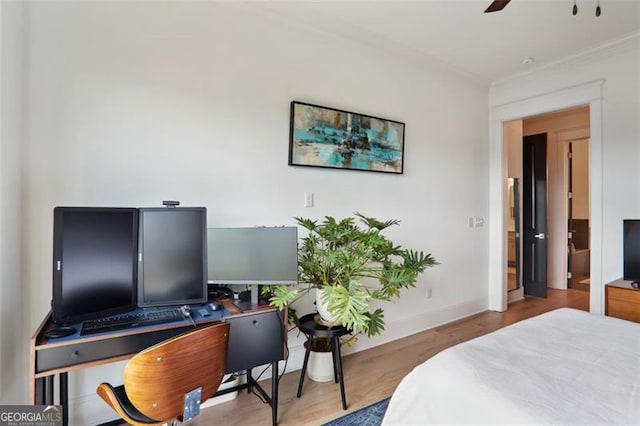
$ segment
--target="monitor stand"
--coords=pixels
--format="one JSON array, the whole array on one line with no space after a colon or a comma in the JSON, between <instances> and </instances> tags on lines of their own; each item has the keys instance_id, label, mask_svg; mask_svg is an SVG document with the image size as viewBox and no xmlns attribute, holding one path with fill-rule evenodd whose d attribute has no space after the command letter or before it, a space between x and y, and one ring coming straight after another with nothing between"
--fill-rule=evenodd
<instances>
[{"instance_id":1,"label":"monitor stand","mask_svg":"<svg viewBox=\"0 0 640 426\"><path fill-rule=\"evenodd\" d=\"M259 286L254 284L255 285L251 285L251 289L250 300L237 300L233 302L238 308L244 312L250 311L254 309L259 304L258 297Z\"/></svg>"},{"instance_id":2,"label":"monitor stand","mask_svg":"<svg viewBox=\"0 0 640 426\"><path fill-rule=\"evenodd\" d=\"M253 308L251 301L245 300L237 300L233 302L235 306L242 311L245 312L251 311Z\"/></svg>"}]
</instances>

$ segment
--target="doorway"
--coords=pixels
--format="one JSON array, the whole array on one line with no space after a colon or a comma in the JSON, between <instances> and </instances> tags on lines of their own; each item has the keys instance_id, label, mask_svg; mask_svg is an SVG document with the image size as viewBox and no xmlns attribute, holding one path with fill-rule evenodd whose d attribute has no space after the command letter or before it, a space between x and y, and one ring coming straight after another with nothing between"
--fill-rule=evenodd
<instances>
[{"instance_id":1,"label":"doorway","mask_svg":"<svg viewBox=\"0 0 640 426\"><path fill-rule=\"evenodd\" d=\"M506 143L504 129L506 123L523 118L584 105L589 105L590 169L590 245L591 249L590 280L591 289L589 298L590 312L602 315L604 309L602 270L602 242L603 220L601 207L603 203L602 184L603 173L602 160L602 123L603 110L602 89L604 78L580 84L561 88L548 92L512 98L505 103L493 101L490 107L490 176L489 201L490 205L489 254L489 309L501 312L507 310L507 283L506 258L507 237L504 231L506 222L505 214L506 192L504 182L506 177L505 152ZM566 251L566 241L563 237L562 246ZM563 255L562 266L567 262Z\"/></svg>"},{"instance_id":2,"label":"doorway","mask_svg":"<svg viewBox=\"0 0 640 426\"><path fill-rule=\"evenodd\" d=\"M520 183L518 178L511 177L507 179L508 195L508 202L507 207L509 215L507 224L508 242L507 267L507 291L511 294L521 289L521 258L520 251L521 247L520 210Z\"/></svg>"},{"instance_id":3,"label":"doorway","mask_svg":"<svg viewBox=\"0 0 640 426\"><path fill-rule=\"evenodd\" d=\"M567 218L567 287L590 292L590 222L589 199L589 138L565 141L566 158Z\"/></svg>"}]
</instances>

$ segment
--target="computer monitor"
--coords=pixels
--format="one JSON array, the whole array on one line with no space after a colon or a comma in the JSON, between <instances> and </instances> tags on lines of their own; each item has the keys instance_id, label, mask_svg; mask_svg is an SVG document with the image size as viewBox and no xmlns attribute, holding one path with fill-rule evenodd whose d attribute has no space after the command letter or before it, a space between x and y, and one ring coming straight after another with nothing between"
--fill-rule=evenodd
<instances>
[{"instance_id":1,"label":"computer monitor","mask_svg":"<svg viewBox=\"0 0 640 426\"><path fill-rule=\"evenodd\" d=\"M208 282L212 284L297 284L297 227L239 227L235 228L209 228L207 232L208 248Z\"/></svg>"},{"instance_id":2,"label":"computer monitor","mask_svg":"<svg viewBox=\"0 0 640 426\"><path fill-rule=\"evenodd\" d=\"M257 284L252 287L251 304L257 304L257 285L298 284L298 228L294 226L280 226L276 227L227 228L208 228L207 233L209 276L209 283L222 285Z\"/></svg>"},{"instance_id":3,"label":"computer monitor","mask_svg":"<svg viewBox=\"0 0 640 426\"><path fill-rule=\"evenodd\" d=\"M136 296L135 289L137 265L137 208L66 207L55 207L54 212L52 315L55 324L71 324L82 320L99 318L131 310L136 308Z\"/></svg>"},{"instance_id":4,"label":"computer monitor","mask_svg":"<svg viewBox=\"0 0 640 426\"><path fill-rule=\"evenodd\" d=\"M207 276L206 207L172 207L168 208L139 208L138 306L145 307L204 303L207 299Z\"/></svg>"},{"instance_id":5,"label":"computer monitor","mask_svg":"<svg viewBox=\"0 0 640 426\"><path fill-rule=\"evenodd\" d=\"M640 219L627 219L623 221L623 279L629 281L636 282L640 282Z\"/></svg>"}]
</instances>

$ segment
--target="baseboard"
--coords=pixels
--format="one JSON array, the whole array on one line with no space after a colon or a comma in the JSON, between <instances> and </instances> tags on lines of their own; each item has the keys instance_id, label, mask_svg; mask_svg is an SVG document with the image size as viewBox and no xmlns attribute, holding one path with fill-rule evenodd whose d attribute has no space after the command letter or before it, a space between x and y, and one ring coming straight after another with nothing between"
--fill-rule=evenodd
<instances>
[{"instance_id":1,"label":"baseboard","mask_svg":"<svg viewBox=\"0 0 640 426\"><path fill-rule=\"evenodd\" d=\"M353 346L344 350L343 354L353 353L410 336L453 321L459 320L464 318L487 310L488 302L487 298L481 298L444 308L433 310L409 317L396 321L387 320L385 330L382 335L370 339L362 338Z\"/></svg>"},{"instance_id":2,"label":"baseboard","mask_svg":"<svg viewBox=\"0 0 640 426\"><path fill-rule=\"evenodd\" d=\"M211 398L205 401L201 404L200 408L203 409L233 400L237 397L239 391L235 391L226 394ZM220 391L239 385L241 383L240 376L236 375L231 375L223 381L218 389Z\"/></svg>"},{"instance_id":3,"label":"baseboard","mask_svg":"<svg viewBox=\"0 0 640 426\"><path fill-rule=\"evenodd\" d=\"M518 288L508 292L508 303L511 303L522 300L524 299L524 295L523 288L521 287L519 288Z\"/></svg>"},{"instance_id":4,"label":"baseboard","mask_svg":"<svg viewBox=\"0 0 640 426\"><path fill-rule=\"evenodd\" d=\"M69 414L69 425L98 425L120 419L118 415L96 394L77 397L72 399Z\"/></svg>"},{"instance_id":5,"label":"baseboard","mask_svg":"<svg viewBox=\"0 0 640 426\"><path fill-rule=\"evenodd\" d=\"M461 304L434 310L395 321L387 320L385 330L382 335L371 338L362 337L351 347L344 345L342 351L344 355L354 353L410 336L450 322L458 320L487 310L488 302L486 298L472 300ZM301 370L304 359L305 349L303 345L304 339L300 339L297 332L289 333L289 358L286 364L286 372ZM263 376L263 378L271 378L270 368ZM279 366L281 375L285 363L281 361Z\"/></svg>"}]
</instances>

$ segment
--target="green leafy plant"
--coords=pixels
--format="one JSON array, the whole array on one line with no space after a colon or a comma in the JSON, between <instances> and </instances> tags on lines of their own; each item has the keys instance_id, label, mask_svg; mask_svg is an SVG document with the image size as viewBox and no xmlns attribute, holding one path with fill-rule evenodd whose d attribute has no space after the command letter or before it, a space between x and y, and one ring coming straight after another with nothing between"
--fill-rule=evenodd
<instances>
[{"instance_id":1,"label":"green leafy plant","mask_svg":"<svg viewBox=\"0 0 640 426\"><path fill-rule=\"evenodd\" d=\"M380 334L384 329L384 317L382 308L373 309L370 304L374 300L389 301L399 297L402 289L415 286L418 275L438 263L430 254L406 249L396 245L381 232L385 229L399 224L399 220L382 221L355 212L355 216L338 220L328 215L322 222L296 217L295 221L309 232L302 240L298 252L298 273L301 286L271 286L270 304L281 309L290 305L307 292L314 288L324 290L321 296L331 314L354 335L365 333L369 336ZM296 324L295 311L292 320Z\"/></svg>"}]
</instances>

